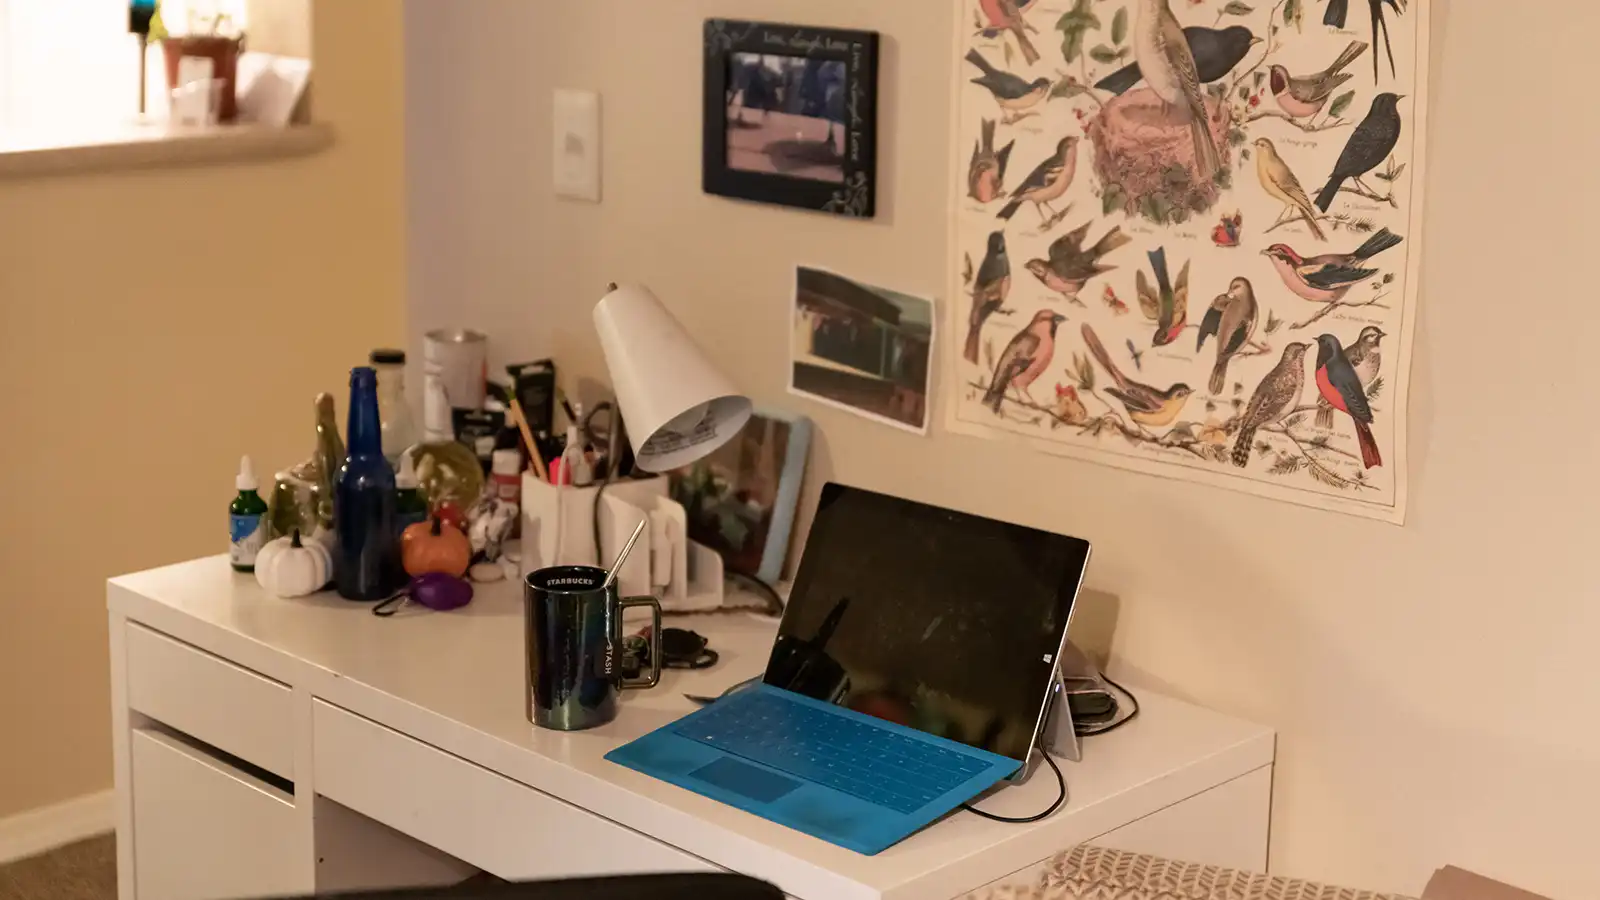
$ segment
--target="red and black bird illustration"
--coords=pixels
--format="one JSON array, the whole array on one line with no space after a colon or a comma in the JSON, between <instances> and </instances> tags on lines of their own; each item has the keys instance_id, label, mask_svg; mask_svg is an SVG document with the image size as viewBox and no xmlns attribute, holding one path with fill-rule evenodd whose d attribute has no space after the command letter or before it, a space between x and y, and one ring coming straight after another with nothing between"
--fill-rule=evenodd
<instances>
[{"instance_id":1,"label":"red and black bird illustration","mask_svg":"<svg viewBox=\"0 0 1600 900\"><path fill-rule=\"evenodd\" d=\"M1304 361L1309 345L1302 342L1294 342L1287 345L1279 362L1257 386L1242 416L1232 455L1234 465L1244 469L1248 464L1256 433L1262 427L1275 423L1295 408L1303 391L1305 378Z\"/></svg>"},{"instance_id":2,"label":"red and black bird illustration","mask_svg":"<svg viewBox=\"0 0 1600 900\"><path fill-rule=\"evenodd\" d=\"M964 358L975 364L979 362L982 327L989 317L1002 310L1011 286L1011 270L1004 231L995 231L989 236L986 254L976 274L973 286L972 307L969 319L969 329L964 348Z\"/></svg>"},{"instance_id":3,"label":"red and black bird illustration","mask_svg":"<svg viewBox=\"0 0 1600 900\"><path fill-rule=\"evenodd\" d=\"M1027 388L1049 367L1054 355L1056 334L1065 317L1051 311L1042 309L1037 312L1029 324L1011 340L997 362L994 377L982 401L999 415L1006 390L1014 390L1036 404Z\"/></svg>"},{"instance_id":4,"label":"red and black bird illustration","mask_svg":"<svg viewBox=\"0 0 1600 900\"><path fill-rule=\"evenodd\" d=\"M1217 336L1216 360L1208 385L1211 395L1219 396L1224 392L1228 367L1233 357L1243 349L1253 336L1259 317L1259 307L1250 280L1237 276L1231 281L1228 291L1214 299L1202 322L1196 348L1197 352L1201 350L1209 336Z\"/></svg>"},{"instance_id":5,"label":"red and black bird illustration","mask_svg":"<svg viewBox=\"0 0 1600 900\"><path fill-rule=\"evenodd\" d=\"M1313 74L1293 77L1283 65L1274 64L1269 67L1269 84L1271 93L1282 111L1294 119L1309 119L1323 110L1336 90L1354 76L1342 71L1368 49L1368 43L1353 40L1328 68Z\"/></svg>"},{"instance_id":6,"label":"red and black bird illustration","mask_svg":"<svg viewBox=\"0 0 1600 900\"><path fill-rule=\"evenodd\" d=\"M1386 18L1387 14L1383 7L1386 3L1398 15L1403 14L1407 0L1366 0L1370 12L1372 41L1376 44L1381 36L1391 69L1391 75L1397 74ZM1345 28L1348 14L1349 0L1330 0L1323 19L1324 24L1334 28ZM1378 84L1379 74L1379 60L1375 53L1373 62L1374 68L1374 84Z\"/></svg>"},{"instance_id":7,"label":"red and black bird illustration","mask_svg":"<svg viewBox=\"0 0 1600 900\"><path fill-rule=\"evenodd\" d=\"M1092 223L1085 223L1052 243L1049 248L1049 258L1028 260L1026 267L1039 281L1071 302L1083 305L1078 296L1089 280L1117 268L1103 263L1102 259L1111 252L1130 243L1132 239L1123 234L1119 225L1112 228L1093 245L1085 250L1083 244Z\"/></svg>"},{"instance_id":8,"label":"red and black bird illustration","mask_svg":"<svg viewBox=\"0 0 1600 900\"><path fill-rule=\"evenodd\" d=\"M1031 65L1039 61L1040 55L1027 35L1030 28L1023 15L1037 0L980 0L981 17L979 21L981 35L992 38L1009 31L1015 39L1026 63Z\"/></svg>"},{"instance_id":9,"label":"red and black bird illustration","mask_svg":"<svg viewBox=\"0 0 1600 900\"><path fill-rule=\"evenodd\" d=\"M1185 383L1176 383L1164 390L1128 378L1115 364L1091 326L1085 323L1082 328L1082 334L1087 348L1116 384L1106 391L1122 403L1134 423L1153 428L1164 427L1172 423L1182 411L1193 391Z\"/></svg>"},{"instance_id":10,"label":"red and black bird illustration","mask_svg":"<svg viewBox=\"0 0 1600 900\"><path fill-rule=\"evenodd\" d=\"M1136 275L1136 291L1140 308L1145 317L1155 321L1157 326L1152 342L1154 346L1166 346L1177 340L1187 326L1188 285L1190 264L1185 262L1175 283L1170 280L1164 246L1147 252L1157 283L1153 289L1142 270Z\"/></svg>"},{"instance_id":11,"label":"red and black bird illustration","mask_svg":"<svg viewBox=\"0 0 1600 900\"><path fill-rule=\"evenodd\" d=\"M1385 228L1375 233L1353 252L1346 254L1325 254L1307 258L1301 256L1285 243L1274 244L1261 253L1271 259L1278 274L1290 291L1303 299L1322 304L1340 302L1353 286L1374 277L1379 270L1365 265L1371 258L1402 243L1404 239Z\"/></svg>"},{"instance_id":12,"label":"red and black bird illustration","mask_svg":"<svg viewBox=\"0 0 1600 900\"><path fill-rule=\"evenodd\" d=\"M1363 383L1336 336L1324 333L1318 337L1318 356L1315 376L1319 394L1333 408L1348 414L1354 422L1364 467L1369 469L1383 465L1380 452L1371 430L1373 416Z\"/></svg>"},{"instance_id":13,"label":"red and black bird illustration","mask_svg":"<svg viewBox=\"0 0 1600 900\"><path fill-rule=\"evenodd\" d=\"M996 120L984 119L981 123L981 137L975 148L969 167L968 178L968 195L980 203L986 204L1006 195L1003 185L1010 156L1015 144L1014 139L996 152L995 146Z\"/></svg>"},{"instance_id":14,"label":"red and black bird illustration","mask_svg":"<svg viewBox=\"0 0 1600 900\"><path fill-rule=\"evenodd\" d=\"M1388 335L1376 326L1366 326L1362 330L1356 342L1344 348L1346 356L1355 370L1359 380L1370 399L1381 370L1382 357L1380 343ZM1334 427L1334 409L1326 400L1319 397L1315 423L1326 430Z\"/></svg>"}]
</instances>

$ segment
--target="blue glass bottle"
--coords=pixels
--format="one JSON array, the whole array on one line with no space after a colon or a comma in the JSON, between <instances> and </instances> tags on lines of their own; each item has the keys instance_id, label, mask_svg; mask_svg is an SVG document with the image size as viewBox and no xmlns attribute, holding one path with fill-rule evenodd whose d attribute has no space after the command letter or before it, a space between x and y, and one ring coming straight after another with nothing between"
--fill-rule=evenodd
<instances>
[{"instance_id":1,"label":"blue glass bottle","mask_svg":"<svg viewBox=\"0 0 1600 900\"><path fill-rule=\"evenodd\" d=\"M373 368L359 367L351 370L351 393L347 432L348 455L338 474L335 491L335 529L337 544L334 560L335 583L339 594L349 600L374 601L388 597L399 585L398 549L394 527L396 486L394 473L382 452L376 374Z\"/></svg>"}]
</instances>

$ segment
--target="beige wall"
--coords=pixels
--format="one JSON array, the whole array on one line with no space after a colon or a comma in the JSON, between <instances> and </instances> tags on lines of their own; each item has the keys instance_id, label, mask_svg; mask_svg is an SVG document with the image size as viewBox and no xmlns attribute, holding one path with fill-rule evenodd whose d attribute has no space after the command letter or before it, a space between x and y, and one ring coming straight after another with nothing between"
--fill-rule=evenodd
<instances>
[{"instance_id":1,"label":"beige wall","mask_svg":"<svg viewBox=\"0 0 1600 900\"><path fill-rule=\"evenodd\" d=\"M1600 872L1591 847L1600 795L1600 580L1595 568L1597 431L1587 311L1593 299L1596 119L1587 112L1600 61L1587 42L1600 26L1600 8L1573 0L1527 0L1510 19L1502 3L1435 3L1430 172L1422 314L1415 368L1411 521L1402 529L940 434L924 441L785 396L786 305L795 262L823 264L903 290L944 294L950 265L945 226L956 177L948 154L955 15L949 0L589 0L580 4L484 0L462 17L437 0L414 0L408 31L432 36L408 47L413 328L457 322L491 330L496 361L552 352L572 374L603 375L587 312L608 280L648 282L711 347L718 361L758 400L801 408L821 426L813 473L1085 536L1097 546L1089 584L1122 597L1115 669L1135 681L1280 728L1271 862L1279 871L1417 892L1434 866L1452 860L1568 898L1600 896ZM700 192L700 20L712 14L878 29L885 34L881 218L868 225L707 197ZM604 93L605 205L555 201L548 186L550 87L593 87Z\"/></svg>"},{"instance_id":2,"label":"beige wall","mask_svg":"<svg viewBox=\"0 0 1600 900\"><path fill-rule=\"evenodd\" d=\"M403 262L401 13L390 0L323 0L317 4L318 113L339 131L335 148L313 159L256 165L0 182L0 452L0 496L6 518L0 560L0 817L111 786L103 581L108 575L225 550L225 511L239 454L251 452L266 475L306 455L312 446L311 399L321 389L340 391L367 349L402 335Z\"/></svg>"}]
</instances>

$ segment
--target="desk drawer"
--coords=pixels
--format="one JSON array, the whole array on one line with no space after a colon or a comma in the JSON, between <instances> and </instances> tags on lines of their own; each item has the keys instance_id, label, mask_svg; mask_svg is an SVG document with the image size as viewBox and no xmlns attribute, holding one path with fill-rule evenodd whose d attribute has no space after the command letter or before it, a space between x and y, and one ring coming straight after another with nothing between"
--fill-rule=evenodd
<instances>
[{"instance_id":1,"label":"desk drawer","mask_svg":"<svg viewBox=\"0 0 1600 900\"><path fill-rule=\"evenodd\" d=\"M140 625L128 623L126 653L128 704L132 709L283 778L293 781L293 724L291 688L282 684Z\"/></svg>"},{"instance_id":2,"label":"desk drawer","mask_svg":"<svg viewBox=\"0 0 1600 900\"><path fill-rule=\"evenodd\" d=\"M167 733L140 728L131 733L131 764L136 789L133 796L134 874L138 897L153 900L204 900L296 894L310 890L310 861L299 840L299 825L292 799L287 793L217 759Z\"/></svg>"},{"instance_id":3,"label":"desk drawer","mask_svg":"<svg viewBox=\"0 0 1600 900\"><path fill-rule=\"evenodd\" d=\"M513 880L656 872L721 871L709 863L342 709L316 701L313 716L315 779L317 793L499 877Z\"/></svg>"}]
</instances>

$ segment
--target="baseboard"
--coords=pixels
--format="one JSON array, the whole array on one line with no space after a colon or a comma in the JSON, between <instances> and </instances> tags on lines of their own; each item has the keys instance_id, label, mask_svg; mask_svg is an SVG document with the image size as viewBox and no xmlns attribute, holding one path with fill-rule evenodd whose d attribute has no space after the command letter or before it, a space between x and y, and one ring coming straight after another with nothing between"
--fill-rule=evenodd
<instances>
[{"instance_id":1,"label":"baseboard","mask_svg":"<svg viewBox=\"0 0 1600 900\"><path fill-rule=\"evenodd\" d=\"M0 864L36 855L79 840L112 831L115 825L114 791L106 790L46 807L32 810L0 820Z\"/></svg>"}]
</instances>

